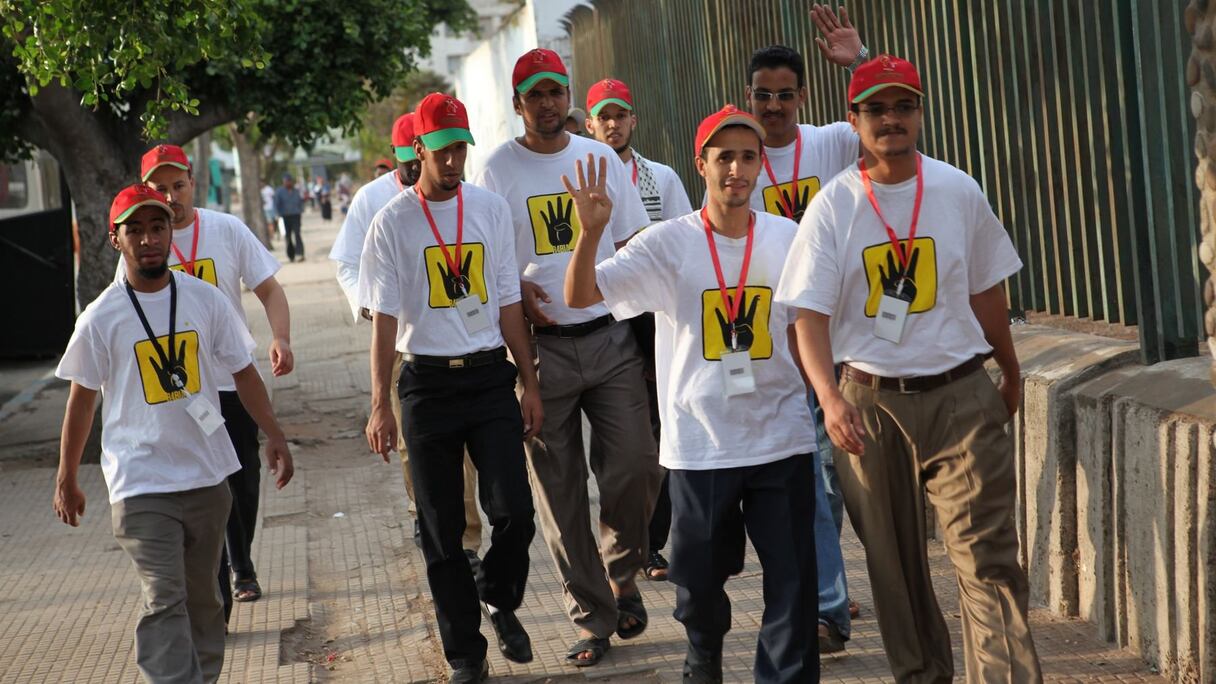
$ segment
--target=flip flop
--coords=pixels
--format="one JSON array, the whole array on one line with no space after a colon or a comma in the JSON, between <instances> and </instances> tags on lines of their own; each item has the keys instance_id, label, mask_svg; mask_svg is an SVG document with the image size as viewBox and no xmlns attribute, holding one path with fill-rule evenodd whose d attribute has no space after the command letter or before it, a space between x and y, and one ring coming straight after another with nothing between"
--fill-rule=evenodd
<instances>
[{"instance_id":1,"label":"flip flop","mask_svg":"<svg viewBox=\"0 0 1216 684\"><path fill-rule=\"evenodd\" d=\"M643 603L640 591L636 591L632 596L624 596L617 598L618 616L618 627L617 634L621 639L626 640L636 637L643 633L648 625L648 614ZM624 626L625 621L630 618L634 620L635 624L629 627Z\"/></svg>"},{"instance_id":2,"label":"flip flop","mask_svg":"<svg viewBox=\"0 0 1216 684\"><path fill-rule=\"evenodd\" d=\"M566 654L566 662L577 667L589 667L598 663L610 647L610 639L604 638L591 637L582 639L571 645ZM591 658L587 659L577 657L585 652L591 653Z\"/></svg>"}]
</instances>

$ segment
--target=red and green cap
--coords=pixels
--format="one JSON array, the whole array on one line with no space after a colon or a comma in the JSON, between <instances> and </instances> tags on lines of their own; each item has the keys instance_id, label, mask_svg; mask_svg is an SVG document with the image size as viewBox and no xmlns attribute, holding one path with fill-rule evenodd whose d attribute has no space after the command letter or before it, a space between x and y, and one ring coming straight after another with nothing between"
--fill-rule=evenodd
<instances>
[{"instance_id":1,"label":"red and green cap","mask_svg":"<svg viewBox=\"0 0 1216 684\"><path fill-rule=\"evenodd\" d=\"M884 54L860 65L854 72L848 87L848 100L850 104L856 104L889 87L900 87L921 97L925 96L917 68L908 61L898 57Z\"/></svg>"},{"instance_id":2,"label":"red and green cap","mask_svg":"<svg viewBox=\"0 0 1216 684\"><path fill-rule=\"evenodd\" d=\"M152 173L161 166L170 166L191 172L191 165L187 156L180 146L165 144L160 144L147 151L141 159L141 181L146 182Z\"/></svg>"},{"instance_id":3,"label":"red and green cap","mask_svg":"<svg viewBox=\"0 0 1216 684\"><path fill-rule=\"evenodd\" d=\"M458 142L465 142L469 144L476 144L470 131L466 108L459 100L452 96L436 92L428 95L419 102L415 111L414 130L427 150L438 150Z\"/></svg>"},{"instance_id":4,"label":"red and green cap","mask_svg":"<svg viewBox=\"0 0 1216 684\"><path fill-rule=\"evenodd\" d=\"M397 118L393 127L391 141L397 161L404 162L416 161L417 157L413 147L415 136L415 113L409 112Z\"/></svg>"},{"instance_id":5,"label":"red and green cap","mask_svg":"<svg viewBox=\"0 0 1216 684\"><path fill-rule=\"evenodd\" d=\"M624 82L614 79L605 79L596 83L589 89L587 97L587 109L590 116L596 116L603 107L609 104L615 104L629 111L634 109L631 93L628 87Z\"/></svg>"},{"instance_id":6,"label":"red and green cap","mask_svg":"<svg viewBox=\"0 0 1216 684\"><path fill-rule=\"evenodd\" d=\"M111 233L117 231L118 225L126 222L142 206L155 206L163 209L171 219L173 212L165 196L149 186L142 184L135 184L122 189L114 199L111 206L109 216L109 229Z\"/></svg>"},{"instance_id":7,"label":"red and green cap","mask_svg":"<svg viewBox=\"0 0 1216 684\"><path fill-rule=\"evenodd\" d=\"M695 139L695 155L700 156L703 149L716 134L725 127L736 125L746 126L756 132L762 144L765 138L765 132L763 127L753 115L738 108L732 104L728 104L718 111L704 119L698 127Z\"/></svg>"},{"instance_id":8,"label":"red and green cap","mask_svg":"<svg viewBox=\"0 0 1216 684\"><path fill-rule=\"evenodd\" d=\"M383 167L391 171L396 165L390 159L382 157L376 161L373 168L379 167Z\"/></svg>"},{"instance_id":9,"label":"red and green cap","mask_svg":"<svg viewBox=\"0 0 1216 684\"><path fill-rule=\"evenodd\" d=\"M551 50L538 48L527 52L518 59L513 70L512 84L518 94L525 94L539 82L547 79L552 80L564 87L568 87L569 83L568 72L560 57Z\"/></svg>"}]
</instances>

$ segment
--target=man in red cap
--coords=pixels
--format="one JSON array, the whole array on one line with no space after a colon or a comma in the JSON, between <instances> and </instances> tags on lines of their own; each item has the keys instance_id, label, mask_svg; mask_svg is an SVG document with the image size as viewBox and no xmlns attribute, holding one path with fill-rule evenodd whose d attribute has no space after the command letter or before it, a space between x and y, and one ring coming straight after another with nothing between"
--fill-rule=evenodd
<instances>
[{"instance_id":1,"label":"man in red cap","mask_svg":"<svg viewBox=\"0 0 1216 684\"><path fill-rule=\"evenodd\" d=\"M613 148L626 168L626 172L640 196L651 222L667 220L688 214L692 209L682 181L671 167L644 158L632 148L632 134L638 124L631 92L624 82L613 79L604 79L593 85L587 94L587 128L594 138ZM648 531L649 552L642 571L648 579L659 581L666 580L668 564L661 552L667 542L671 517L667 478L664 472ZM650 401L652 427L657 441L659 437L660 424L657 405L657 392L654 350L654 317L648 313L630 320L646 362L645 375Z\"/></svg>"},{"instance_id":2,"label":"man in red cap","mask_svg":"<svg viewBox=\"0 0 1216 684\"><path fill-rule=\"evenodd\" d=\"M519 57L512 74L514 108L523 120L525 134L493 150L477 183L507 199L516 233L516 247L524 309L536 337L541 393L547 419L538 439L528 441L527 450L542 530L561 578L569 615L581 634L566 654L569 664L582 667L598 663L614 633L623 639L635 638L646 628L648 617L635 580L648 554L647 529L661 479L650 422L642 358L636 338L626 321L617 321L603 304L584 309L569 308L560 298L570 257L582 232L571 197L559 180L582 158L615 156L612 148L589 138L570 135L563 126L571 103L566 68L555 52L536 48ZM621 164L611 164L605 186L615 207L610 224L611 238L600 245L599 254L603 260L650 221ZM592 532L581 415L591 423L590 463L599 489L599 541Z\"/></svg>"},{"instance_id":3,"label":"man in red cap","mask_svg":"<svg viewBox=\"0 0 1216 684\"><path fill-rule=\"evenodd\" d=\"M537 434L544 420L535 369L525 361L517 368L508 361L507 348L515 359L528 359L530 342L520 300L513 227L503 198L461 181L468 147L473 142L464 105L451 96L432 92L416 108L414 149L422 165L418 182L392 199L374 218L360 259L359 303L374 314L371 356L372 408L366 431L370 447L385 459L404 433L422 532L422 550L445 656L452 668L452 683L480 682L487 678L486 641L480 632L479 600L495 633L504 657L523 664L533 659L530 639L514 614L523 598L529 567L529 545L535 533L534 512L522 441ZM462 467L466 451L476 467L483 506L492 527L491 546L474 573L463 552L461 539L465 526ZM391 369L394 347L405 359L396 389L403 408L400 422L393 414L389 397L394 385ZM515 390L517 376L524 390L517 401Z\"/></svg>"},{"instance_id":4,"label":"man in red cap","mask_svg":"<svg viewBox=\"0 0 1216 684\"><path fill-rule=\"evenodd\" d=\"M114 536L130 557L142 585L144 604L135 632L136 660L146 681L214 682L220 676L224 655L225 615L215 581L233 498L227 479L242 467L222 424L220 388L231 384L255 421L267 435L266 459L280 489L293 477L292 458L253 359L254 341L222 292L200 280L169 269L174 211L167 197L145 185L133 185L119 193L110 208L110 244L123 255L121 277L106 288L81 314L55 374L72 383L64 418L53 507L60 521L76 527L85 509L85 497L78 484L78 467L91 426L98 392L102 392L102 470L108 490Z\"/></svg>"},{"instance_id":5,"label":"man in red cap","mask_svg":"<svg viewBox=\"0 0 1216 684\"><path fill-rule=\"evenodd\" d=\"M579 188L565 180L585 232L568 266L564 295L569 306L582 307L604 302L618 318L653 312L656 317L660 404L663 424L661 462L668 469L672 510L671 580L677 587L675 617L684 624L689 639L683 680L698 683L722 682L722 641L731 625L730 602L723 588L728 577L743 569L745 530L758 554L764 574L764 608L754 664L755 682L818 682L815 549L813 526L815 433L793 342L794 309L776 303L772 296L797 228L792 221L750 209L749 198L760 171L764 129L754 117L730 105L703 120L696 133L696 165L706 184L707 204L702 210L649 227L608 260L598 260L595 249L615 208L605 195L603 162L584 179L583 165L578 165Z\"/></svg>"},{"instance_id":6,"label":"man in red cap","mask_svg":"<svg viewBox=\"0 0 1216 684\"><path fill-rule=\"evenodd\" d=\"M413 146L415 138L415 113L409 112L395 120L392 132L393 153L397 161L396 169L392 173L381 176L359 189L355 196L330 253L329 258L337 263L337 279L350 304L353 320L357 325L361 318L371 319L370 313L358 306L359 265L366 236L375 215L396 196L418 181L421 167ZM471 462L466 459L465 500L466 524L464 544L470 558L474 558L480 549L482 527L476 499L476 475ZM417 516L413 485L408 466L408 455L402 434L398 447L401 457L404 480L408 498L408 512ZM392 378L399 378L401 369L401 354L396 354ZM413 534L415 544L420 542L421 528L415 516ZM394 413L400 421L400 403L393 391L392 398Z\"/></svg>"},{"instance_id":7,"label":"man in red cap","mask_svg":"<svg viewBox=\"0 0 1216 684\"><path fill-rule=\"evenodd\" d=\"M281 266L242 221L231 214L193 207L195 183L190 163L181 147L166 144L153 147L141 159L141 180L166 196L173 213L169 268L194 276L218 288L229 300L247 327L242 299L243 287L252 290L261 302L274 337L268 350L274 376L290 373L294 364L290 341L290 314L286 296L275 275ZM260 473L257 425L241 402L232 383L221 378L219 389L220 405L226 428L243 468L228 479L233 492L233 508L227 531L226 561L220 572L227 610L231 611L231 601L254 601L262 595L251 553L260 495ZM120 258L116 278L120 280L126 266Z\"/></svg>"},{"instance_id":8,"label":"man in red cap","mask_svg":"<svg viewBox=\"0 0 1216 684\"><path fill-rule=\"evenodd\" d=\"M377 160L373 169L373 177L378 178L381 176L394 170L396 166L389 158L381 158Z\"/></svg>"},{"instance_id":9,"label":"man in red cap","mask_svg":"<svg viewBox=\"0 0 1216 684\"><path fill-rule=\"evenodd\" d=\"M913 64L886 54L857 68L848 87L849 120L861 139L863 158L824 187L810 205L792 249L777 294L778 301L798 308L797 330L803 365L822 403L832 443L849 454L837 460L846 506L865 548L879 624L892 672L898 682L950 682L954 673L948 628L936 601L926 558L923 496L933 503L959 583L967 682L1038 682L1041 676L1027 616L1028 582L1018 559L1018 539L1014 525L1015 479L1012 437L1003 428L1020 403L1019 365L1011 338L1004 281L1023 266L1007 234L977 183L961 170L918 153L924 87ZM982 366L993 357L1003 376L995 386ZM832 365L843 364L839 389Z\"/></svg>"}]
</instances>

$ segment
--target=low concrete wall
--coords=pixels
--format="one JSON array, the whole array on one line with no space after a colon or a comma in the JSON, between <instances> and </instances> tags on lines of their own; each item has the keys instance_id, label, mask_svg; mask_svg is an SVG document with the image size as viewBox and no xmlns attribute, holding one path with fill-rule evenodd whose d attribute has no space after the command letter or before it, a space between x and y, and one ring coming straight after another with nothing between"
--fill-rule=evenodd
<instances>
[{"instance_id":1,"label":"low concrete wall","mask_svg":"<svg viewBox=\"0 0 1216 684\"><path fill-rule=\"evenodd\" d=\"M1019 482L1018 528L1030 581L1032 602L1062 615L1081 617L1093 623L1101 636L1133 650L1161 671L1179 682L1216 682L1216 467L1213 463L1216 397L1209 379L1210 359L1204 357L1141 367L1135 344L1025 324L1013 329L1025 383L1022 408L1011 425L1017 447Z\"/></svg>"}]
</instances>

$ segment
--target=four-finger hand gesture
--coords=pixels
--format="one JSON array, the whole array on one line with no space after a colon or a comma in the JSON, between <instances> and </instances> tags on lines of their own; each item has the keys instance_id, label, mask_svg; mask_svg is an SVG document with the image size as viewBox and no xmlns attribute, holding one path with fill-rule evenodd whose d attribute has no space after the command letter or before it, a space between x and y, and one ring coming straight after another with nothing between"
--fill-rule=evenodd
<instances>
[{"instance_id":1,"label":"four-finger hand gesture","mask_svg":"<svg viewBox=\"0 0 1216 684\"><path fill-rule=\"evenodd\" d=\"M588 154L585 168L582 159L576 163L578 186L573 185L568 176L563 175L562 181L573 200L576 213L583 229L598 236L611 218L612 202L608 197L606 187L607 161L606 157L599 157L598 169L593 155Z\"/></svg>"}]
</instances>

